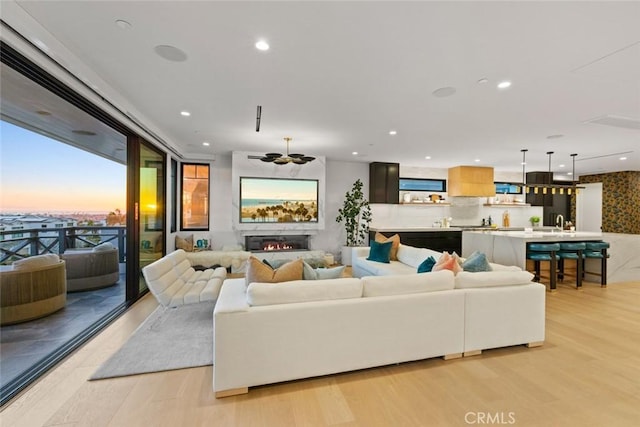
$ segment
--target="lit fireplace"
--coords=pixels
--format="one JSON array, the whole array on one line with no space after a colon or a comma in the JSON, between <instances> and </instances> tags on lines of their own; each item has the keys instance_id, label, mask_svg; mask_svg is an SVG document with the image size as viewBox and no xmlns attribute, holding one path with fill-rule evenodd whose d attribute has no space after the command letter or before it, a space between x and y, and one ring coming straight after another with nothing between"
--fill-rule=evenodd
<instances>
[{"instance_id":1,"label":"lit fireplace","mask_svg":"<svg viewBox=\"0 0 640 427\"><path fill-rule=\"evenodd\" d=\"M245 236L245 244L246 250L253 252L264 252L287 251L301 251L308 250L308 235L272 235L268 236Z\"/></svg>"},{"instance_id":2,"label":"lit fireplace","mask_svg":"<svg viewBox=\"0 0 640 427\"><path fill-rule=\"evenodd\" d=\"M262 250L265 251L273 251L292 250L294 246L289 245L286 243L268 243L263 246Z\"/></svg>"}]
</instances>

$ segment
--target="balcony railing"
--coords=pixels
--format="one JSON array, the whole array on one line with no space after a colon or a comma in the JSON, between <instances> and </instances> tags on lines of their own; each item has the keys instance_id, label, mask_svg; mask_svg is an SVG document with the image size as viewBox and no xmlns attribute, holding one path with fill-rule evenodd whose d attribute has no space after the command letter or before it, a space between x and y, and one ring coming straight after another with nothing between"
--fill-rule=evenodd
<instances>
[{"instance_id":1,"label":"balcony railing","mask_svg":"<svg viewBox=\"0 0 640 427\"><path fill-rule=\"evenodd\" d=\"M9 264L16 260L36 255L51 253L60 254L71 248L91 248L105 242L111 242L119 251L119 262L124 264L126 257L126 226L74 226L54 229L50 228L46 229L42 228L0 231L0 264Z\"/></svg>"}]
</instances>

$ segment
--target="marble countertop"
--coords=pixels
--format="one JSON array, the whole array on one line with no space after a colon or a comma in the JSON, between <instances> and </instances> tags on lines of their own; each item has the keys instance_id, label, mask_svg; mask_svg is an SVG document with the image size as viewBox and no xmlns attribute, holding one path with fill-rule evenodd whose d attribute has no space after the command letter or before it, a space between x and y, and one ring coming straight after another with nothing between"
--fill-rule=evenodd
<instances>
[{"instance_id":1,"label":"marble countertop","mask_svg":"<svg viewBox=\"0 0 640 427\"><path fill-rule=\"evenodd\" d=\"M557 241L580 240L591 240L602 239L603 236L601 232L571 232L565 231L561 232L557 231L536 231L532 232L516 231L468 231L469 233L494 236L498 236L529 241Z\"/></svg>"},{"instance_id":2,"label":"marble countertop","mask_svg":"<svg viewBox=\"0 0 640 427\"><path fill-rule=\"evenodd\" d=\"M370 231L379 232L455 232L459 232L464 230L453 226L451 227L370 227Z\"/></svg>"}]
</instances>

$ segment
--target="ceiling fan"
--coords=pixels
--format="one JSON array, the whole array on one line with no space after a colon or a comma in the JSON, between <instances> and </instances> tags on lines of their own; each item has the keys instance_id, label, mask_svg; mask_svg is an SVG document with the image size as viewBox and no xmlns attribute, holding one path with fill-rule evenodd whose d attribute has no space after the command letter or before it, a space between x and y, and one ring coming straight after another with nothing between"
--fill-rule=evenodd
<instances>
[{"instance_id":1,"label":"ceiling fan","mask_svg":"<svg viewBox=\"0 0 640 427\"><path fill-rule=\"evenodd\" d=\"M271 162L280 165L291 163L298 164L302 165L315 160L315 157L306 156L303 154L289 153L289 144L292 139L291 137L285 137L284 139L287 145L286 154L284 157L281 153L267 153L259 159L264 162Z\"/></svg>"}]
</instances>

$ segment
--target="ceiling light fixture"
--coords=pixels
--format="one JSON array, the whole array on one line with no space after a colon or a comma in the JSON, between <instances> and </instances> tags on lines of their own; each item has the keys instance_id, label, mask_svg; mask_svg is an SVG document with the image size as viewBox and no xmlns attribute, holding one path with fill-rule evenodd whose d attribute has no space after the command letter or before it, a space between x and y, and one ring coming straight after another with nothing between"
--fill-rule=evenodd
<instances>
[{"instance_id":1,"label":"ceiling light fixture","mask_svg":"<svg viewBox=\"0 0 640 427\"><path fill-rule=\"evenodd\" d=\"M476 162L480 162L482 160L478 159L473 160Z\"/></svg>"},{"instance_id":2,"label":"ceiling light fixture","mask_svg":"<svg viewBox=\"0 0 640 427\"><path fill-rule=\"evenodd\" d=\"M397 135L397 131L395 130L391 130L390 132L389 130L389 135Z\"/></svg>"},{"instance_id":3,"label":"ceiling light fixture","mask_svg":"<svg viewBox=\"0 0 640 427\"><path fill-rule=\"evenodd\" d=\"M553 184L553 174L551 168L551 155L555 153L551 151L546 153L549 158L549 169L550 183L526 183L526 176L524 164L526 163L525 158L526 153L528 150L522 148L523 158L523 172L524 194L530 193L532 189L534 194L538 194L540 189L542 189L542 193L547 194L549 189L551 193L555 195L557 190L560 194L564 194L565 189L567 191L567 195L571 195L573 191L577 193L579 188L585 188L583 187L578 187L575 178L575 158L578 154L571 154L573 165L573 172L567 172L567 176L573 176L570 187L564 184ZM560 165L560 167L564 167L566 165Z\"/></svg>"},{"instance_id":4,"label":"ceiling light fixture","mask_svg":"<svg viewBox=\"0 0 640 427\"><path fill-rule=\"evenodd\" d=\"M126 30L128 30L132 28L132 25L128 22L124 20L116 20L115 23L119 28Z\"/></svg>"},{"instance_id":5,"label":"ceiling light fixture","mask_svg":"<svg viewBox=\"0 0 640 427\"><path fill-rule=\"evenodd\" d=\"M501 89L505 89L510 87L513 84L509 81L503 81L499 83L498 82L497 88Z\"/></svg>"},{"instance_id":6,"label":"ceiling light fixture","mask_svg":"<svg viewBox=\"0 0 640 427\"><path fill-rule=\"evenodd\" d=\"M353 151L352 154L353 155L355 156L359 154L358 153L357 151Z\"/></svg>"},{"instance_id":7,"label":"ceiling light fixture","mask_svg":"<svg viewBox=\"0 0 640 427\"><path fill-rule=\"evenodd\" d=\"M256 42L255 46L258 50L265 51L269 50L270 47L268 43L264 40L258 40L260 41Z\"/></svg>"},{"instance_id":8,"label":"ceiling light fixture","mask_svg":"<svg viewBox=\"0 0 640 427\"><path fill-rule=\"evenodd\" d=\"M425 156L426 161L427 160L430 160L431 158L431 156Z\"/></svg>"},{"instance_id":9,"label":"ceiling light fixture","mask_svg":"<svg viewBox=\"0 0 640 427\"><path fill-rule=\"evenodd\" d=\"M456 93L456 89L453 87L443 87L435 90L432 93L433 96L440 98L448 97L453 95Z\"/></svg>"},{"instance_id":10,"label":"ceiling light fixture","mask_svg":"<svg viewBox=\"0 0 640 427\"><path fill-rule=\"evenodd\" d=\"M203 146L210 146L210 143L205 141L205 142L202 143Z\"/></svg>"},{"instance_id":11,"label":"ceiling light fixture","mask_svg":"<svg viewBox=\"0 0 640 427\"><path fill-rule=\"evenodd\" d=\"M190 112L186 111L182 111L179 113L183 116L188 117L192 114Z\"/></svg>"},{"instance_id":12,"label":"ceiling light fixture","mask_svg":"<svg viewBox=\"0 0 640 427\"><path fill-rule=\"evenodd\" d=\"M627 160L627 157L620 157L619 160L623 160L621 161Z\"/></svg>"},{"instance_id":13,"label":"ceiling light fixture","mask_svg":"<svg viewBox=\"0 0 640 427\"><path fill-rule=\"evenodd\" d=\"M484 84L488 83L489 80L486 78L482 78L477 81L478 84Z\"/></svg>"},{"instance_id":14,"label":"ceiling light fixture","mask_svg":"<svg viewBox=\"0 0 640 427\"><path fill-rule=\"evenodd\" d=\"M267 153L259 159L264 162L271 162L280 165L291 163L298 164L302 165L315 160L315 157L306 156L302 154L289 153L289 144L292 139L291 137L285 137L284 139L286 142L286 155L284 156L279 153Z\"/></svg>"}]
</instances>

